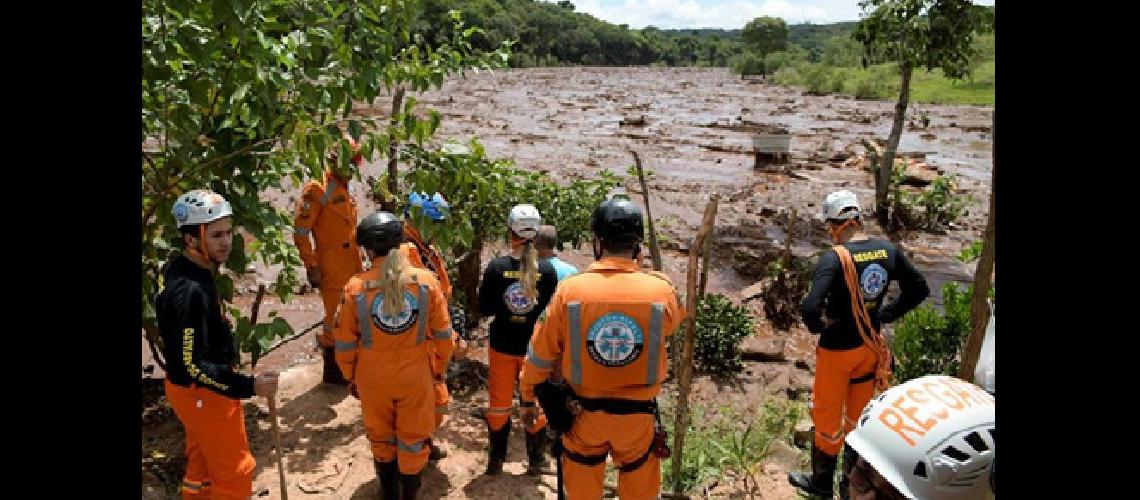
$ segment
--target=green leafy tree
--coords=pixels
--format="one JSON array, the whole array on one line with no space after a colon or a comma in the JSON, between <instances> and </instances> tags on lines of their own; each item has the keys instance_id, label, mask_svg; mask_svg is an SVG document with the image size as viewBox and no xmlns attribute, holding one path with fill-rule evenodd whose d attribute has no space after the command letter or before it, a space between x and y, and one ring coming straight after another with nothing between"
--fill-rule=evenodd
<instances>
[{"instance_id":1,"label":"green leafy tree","mask_svg":"<svg viewBox=\"0 0 1140 500\"><path fill-rule=\"evenodd\" d=\"M746 24L742 31L741 36L746 44L762 59L769 53L786 49L788 34L788 27L782 19L768 16L762 16L754 19Z\"/></svg>"},{"instance_id":2,"label":"green leafy tree","mask_svg":"<svg viewBox=\"0 0 1140 500\"><path fill-rule=\"evenodd\" d=\"M972 4L969 0L863 0L859 3L867 16L856 26L853 37L863 44L871 59L897 62L900 73L900 86L893 125L885 151L876 170L876 214L884 227L889 222L889 182L908 104L911 78L915 68L923 67L930 71L940 68L945 76L958 80L968 74L974 53L973 38L976 32L989 30L992 25L992 10Z\"/></svg>"},{"instance_id":3,"label":"green leafy tree","mask_svg":"<svg viewBox=\"0 0 1140 500\"><path fill-rule=\"evenodd\" d=\"M246 248L244 236L235 234L233 251L224 269L242 273L253 257L281 268L273 287L274 294L288 302L298 281L294 268L301 264L290 237L291 216L259 198L266 188L281 188L285 178L298 185L305 176L320 177L331 165L327 153L338 150L339 166L347 168L350 156L346 132L359 140L366 158L406 140L424 141L438 127L439 115L430 110L423 119L414 113L414 99L396 107L390 121L379 124L353 114L354 102L371 103L382 91L438 89L446 76L469 69L501 67L509 55L506 49L474 55L469 40L479 29L464 28L457 12L450 13L452 39L432 45L410 31L421 3L417 0L332 1L144 0L142 23L142 283L143 327L154 348L160 342L154 318L154 299L161 287L161 268L182 246L170 211L178 195L195 188L209 188L225 196L234 206L236 223L253 242ZM265 326L236 322L241 349L248 351L288 332L276 318ZM233 282L225 272L217 278L223 300L233 301Z\"/></svg>"}]
</instances>

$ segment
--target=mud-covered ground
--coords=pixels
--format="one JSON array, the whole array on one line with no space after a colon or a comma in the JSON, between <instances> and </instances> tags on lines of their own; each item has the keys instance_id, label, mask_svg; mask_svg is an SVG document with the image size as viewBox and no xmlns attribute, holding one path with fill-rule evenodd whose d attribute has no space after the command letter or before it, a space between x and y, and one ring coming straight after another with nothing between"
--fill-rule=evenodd
<instances>
[{"instance_id":1,"label":"mud-covered ground","mask_svg":"<svg viewBox=\"0 0 1140 500\"><path fill-rule=\"evenodd\" d=\"M708 291L739 299L742 289L758 281L765 266L783 246L788 209L797 210L793 252L802 259L814 254L827 237L813 217L824 194L841 186L855 192L866 206L874 200L872 175L846 161L864 152L861 139L885 140L890 131L894 102L860 101L840 96L807 96L799 90L743 80L723 69L638 68L545 68L474 73L416 97L424 105L438 109L444 118L436 140L480 138L491 157L512 157L520 167L546 172L557 180L587 177L604 168L621 174L633 163L630 148L638 150L646 168L656 172L649 182L653 215L663 240L664 268L678 286L684 288L688 246L711 194L721 193ZM279 415L291 498L366 498L375 495L375 479L359 415L359 403L339 389L319 386L320 364L311 332L271 353L257 368L283 370ZM937 305L943 282L971 280L972 268L953 259L961 249L982 237L990 188L992 107L920 105L930 123L907 125L899 150L921 158L939 172L957 175L959 193L969 196L969 214L944 234L910 233L898 240L931 285ZM481 476L485 461L486 429L468 412L487 403L485 389L453 396L451 415L437 439L452 455L426 469L422 498L554 498L552 475L537 479L522 474L525 454L520 433L513 436L505 473L495 479ZM811 385L813 341L802 327L777 332L764 319L757 300L747 304L757 315L759 341L782 340L787 361L775 363L748 362L738 379L729 385L701 377L694 381L693 405L730 404L739 408L755 408L766 398L784 398L803 393ZM172 498L184 464L181 427L161 398L161 370L154 367L144 340L142 345L144 370L142 472L144 498ZM258 463L254 498L280 498L266 400L256 397L245 405L251 446ZM275 310L299 332L319 321L322 315L319 296L310 290L285 304L267 295L261 311ZM778 129L793 134L788 162L755 169L751 135ZM758 492L768 498L795 498L782 474L799 459L792 453L776 453L760 471ZM258 264L255 272L239 276L237 304L248 311L257 282L270 282L279 269ZM296 189L266 190L265 197L282 208L293 208ZM592 260L588 249L568 249L561 257L583 269ZM359 184L352 187L363 216L374 207ZM391 106L382 98L362 112L381 118ZM378 177L385 164L381 157L365 166L364 177ZM727 483L709 491L715 497L739 496ZM486 350L476 345L471 357L485 363ZM625 184L633 195L641 192L635 178ZM871 233L883 234L873 223Z\"/></svg>"}]
</instances>

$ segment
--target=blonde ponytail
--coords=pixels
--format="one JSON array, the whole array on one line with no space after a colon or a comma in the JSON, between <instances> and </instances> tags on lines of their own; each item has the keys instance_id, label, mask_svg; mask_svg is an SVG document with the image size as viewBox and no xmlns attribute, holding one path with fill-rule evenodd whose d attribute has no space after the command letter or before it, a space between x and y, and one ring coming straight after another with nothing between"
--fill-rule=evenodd
<instances>
[{"instance_id":1,"label":"blonde ponytail","mask_svg":"<svg viewBox=\"0 0 1140 500\"><path fill-rule=\"evenodd\" d=\"M381 271L380 289L383 296L382 313L387 316L395 316L403 312L404 302L404 291L409 281L407 270L409 263L406 256L398 244L388 252Z\"/></svg>"},{"instance_id":2,"label":"blonde ponytail","mask_svg":"<svg viewBox=\"0 0 1140 500\"><path fill-rule=\"evenodd\" d=\"M521 284L523 294L529 301L533 302L537 300L537 288L538 272L537 253L533 241L527 240L525 244L520 270L520 276L519 280Z\"/></svg>"}]
</instances>

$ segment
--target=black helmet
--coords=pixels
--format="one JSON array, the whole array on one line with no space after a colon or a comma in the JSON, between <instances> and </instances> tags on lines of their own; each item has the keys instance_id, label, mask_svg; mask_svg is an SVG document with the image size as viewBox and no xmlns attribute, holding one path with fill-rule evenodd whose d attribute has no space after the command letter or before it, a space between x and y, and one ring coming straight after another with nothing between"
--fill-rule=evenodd
<instances>
[{"instance_id":1,"label":"black helmet","mask_svg":"<svg viewBox=\"0 0 1140 500\"><path fill-rule=\"evenodd\" d=\"M398 245L404 241L403 225L402 221L391 213L380 211L372 214L363 219L356 228L356 242L360 246L378 253L383 253Z\"/></svg>"},{"instance_id":2,"label":"black helmet","mask_svg":"<svg viewBox=\"0 0 1140 500\"><path fill-rule=\"evenodd\" d=\"M642 212L636 204L626 199L613 198L602 202L595 210L591 219L591 231L603 241L636 243L642 240L644 233Z\"/></svg>"}]
</instances>

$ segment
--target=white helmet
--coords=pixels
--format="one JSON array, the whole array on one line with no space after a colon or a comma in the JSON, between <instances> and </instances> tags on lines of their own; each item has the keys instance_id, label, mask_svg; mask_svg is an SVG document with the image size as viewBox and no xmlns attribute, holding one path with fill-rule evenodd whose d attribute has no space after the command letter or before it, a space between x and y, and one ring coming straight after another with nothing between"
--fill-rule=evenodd
<instances>
[{"instance_id":1,"label":"white helmet","mask_svg":"<svg viewBox=\"0 0 1140 500\"><path fill-rule=\"evenodd\" d=\"M519 237L529 239L535 237L542 222L541 216L537 208L529 204L521 204L513 207L509 213L508 220L508 225L512 231Z\"/></svg>"},{"instance_id":2,"label":"white helmet","mask_svg":"<svg viewBox=\"0 0 1140 500\"><path fill-rule=\"evenodd\" d=\"M847 443L901 493L910 498L937 500L985 498L991 491L991 465L995 456L995 399L977 386L952 377L931 374L891 388L870 401L863 411L855 428L846 438Z\"/></svg>"},{"instance_id":3,"label":"white helmet","mask_svg":"<svg viewBox=\"0 0 1140 500\"><path fill-rule=\"evenodd\" d=\"M190 225L207 224L222 218L233 215L232 206L220 195L208 190L195 190L182 194L175 202L172 212L179 227Z\"/></svg>"},{"instance_id":4,"label":"white helmet","mask_svg":"<svg viewBox=\"0 0 1140 500\"><path fill-rule=\"evenodd\" d=\"M840 190L828 194L822 206L821 218L825 220L831 219L836 220L843 220L853 218L860 215L858 200L855 194L847 190ZM843 212L846 208L854 208L854 210Z\"/></svg>"}]
</instances>

